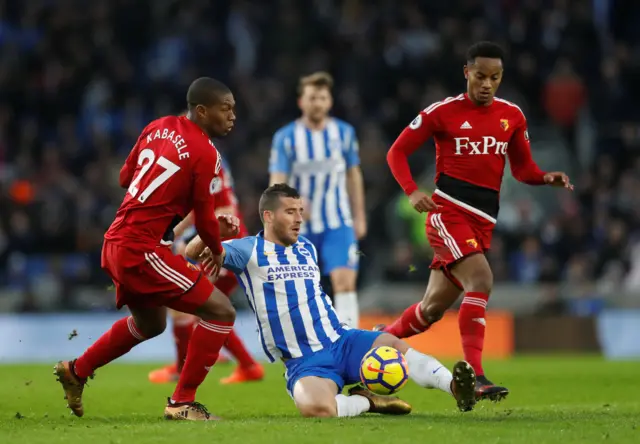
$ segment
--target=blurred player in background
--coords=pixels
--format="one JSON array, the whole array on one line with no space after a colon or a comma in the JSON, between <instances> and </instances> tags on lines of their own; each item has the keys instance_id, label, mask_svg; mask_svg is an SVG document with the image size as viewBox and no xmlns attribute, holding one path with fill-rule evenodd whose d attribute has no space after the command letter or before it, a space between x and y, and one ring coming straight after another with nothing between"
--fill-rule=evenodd
<instances>
[{"instance_id":1,"label":"blurred player in background","mask_svg":"<svg viewBox=\"0 0 640 444\"><path fill-rule=\"evenodd\" d=\"M358 327L359 313L356 288L359 257L358 252L358 240L363 238L367 231L363 184L356 133L351 125L328 115L333 103L331 92L333 80L329 73L319 72L300 79L298 91L298 104L302 112L301 118L283 127L274 135L269 169L270 173L270 184L288 183L299 190L305 202L305 212L307 219L302 228L302 233L318 248L321 268L325 274L330 276L333 292L334 305L340 319L348 325Z\"/></svg>"},{"instance_id":2,"label":"blurred player in background","mask_svg":"<svg viewBox=\"0 0 640 444\"><path fill-rule=\"evenodd\" d=\"M191 265L181 256L173 254L170 247L175 225L193 210L195 226L213 255L212 276L217 277L222 261L221 237L236 236L240 223L234 216L216 217L215 191L220 181L221 158L210 139L230 133L235 121L235 100L228 87L212 78L199 78L191 84L187 93L188 113L186 117L169 116L152 121L142 132L120 172L119 184L127 191L114 221L106 233L102 253L102 267L115 283L117 308L128 305L131 315L118 321L76 360L58 362L54 371L64 390L69 407L76 416L84 415L82 395L87 380L96 370L130 351L135 346L162 333L166 327L167 307L198 316L201 320L193 331L184 365L176 388L165 409L165 419L208 420L213 418L203 405L195 401L196 391L216 361L220 350L233 328L235 311L228 298L211 283L195 266Z\"/></svg>"},{"instance_id":3,"label":"blurred player in background","mask_svg":"<svg viewBox=\"0 0 640 444\"><path fill-rule=\"evenodd\" d=\"M427 330L431 325L441 319L445 311L465 292L459 312L459 326L465 358L474 368L478 377L477 398L501 399L509 393L507 388L494 385L485 375L482 365L482 354L486 324L485 311L493 283L493 276L485 255L490 246L492 234L498 214L500 190L507 156L514 176L518 181L531 185L548 185L572 189L568 176L561 172L542 172L532 158L525 116L517 105L494 96L502 80L504 53L500 47L490 42L479 42L468 50L464 74L467 81L467 92L433 104L423 110L398 137L388 153L387 158L391 171L417 211L428 212L426 229L429 241L435 253L427 289L422 301L408 308L398 320L383 330L401 338L409 337ZM420 191L411 174L407 158L433 136L436 144L436 190L432 198Z\"/></svg>"},{"instance_id":4,"label":"blurred player in background","mask_svg":"<svg viewBox=\"0 0 640 444\"><path fill-rule=\"evenodd\" d=\"M256 316L259 334L265 353L271 362L282 360L286 368L285 376L287 390L304 417L343 417L356 416L366 412L393 414L409 414L411 406L398 398L377 395L358 385L351 388L347 397L341 393L344 386L358 383L362 358L371 348L389 345L403 353L407 361L409 377L422 387L439 389L453 396L461 412L472 410L475 404L475 374L472 367L464 360L455 364L452 373L436 359L410 348L407 343L389 334L350 328L342 324L320 284L321 277L318 254L314 246L308 239L299 235L303 221L303 204L298 191L286 184L275 184L263 192L258 208L265 229L257 235L224 242L224 267L237 274ZM202 260L204 269L208 271L210 253L203 242L197 237L187 246L187 254L190 258Z\"/></svg>"},{"instance_id":5,"label":"blurred player in background","mask_svg":"<svg viewBox=\"0 0 640 444\"><path fill-rule=\"evenodd\" d=\"M197 320L193 315L169 309L169 313L173 324L173 333L176 346L177 358L175 363L150 372L149 379L152 383L166 383L178 380L187 353L189 341ZM229 376L221 380L222 384L227 384L261 380L264 376L264 368L251 355L238 335L233 329L229 334L224 346L237 361L238 365L234 372ZM221 168L218 181L214 190L217 215L231 214L239 218L240 224L238 237L249 235L238 207L238 202L233 187L233 180L228 165L222 157ZM176 240L174 244L176 253L185 256L186 244L197 235L192 212L174 229ZM234 274L223 268L214 284L218 290L230 297L238 286L238 282ZM220 357L217 362L221 362Z\"/></svg>"}]
</instances>

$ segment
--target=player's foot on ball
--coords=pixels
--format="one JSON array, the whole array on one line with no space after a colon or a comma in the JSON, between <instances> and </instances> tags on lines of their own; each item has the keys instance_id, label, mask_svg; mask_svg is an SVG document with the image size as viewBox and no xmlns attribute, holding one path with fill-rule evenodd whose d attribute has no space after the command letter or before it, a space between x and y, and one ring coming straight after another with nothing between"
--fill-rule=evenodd
<instances>
[{"instance_id":1,"label":"player's foot on ball","mask_svg":"<svg viewBox=\"0 0 640 444\"><path fill-rule=\"evenodd\" d=\"M368 399L370 403L370 408L369 412L376 413L394 415L405 415L410 413L413 407L408 403L396 397L390 396L384 396L378 395L366 389L360 385L357 385L349 389L349 395L360 395Z\"/></svg>"},{"instance_id":2,"label":"player's foot on ball","mask_svg":"<svg viewBox=\"0 0 640 444\"><path fill-rule=\"evenodd\" d=\"M262 365L257 363L252 366L245 368L238 366L230 376L221 379L220 382L222 384L232 384L255 381L261 381L264 377L264 369Z\"/></svg>"},{"instance_id":3,"label":"player's foot on ball","mask_svg":"<svg viewBox=\"0 0 640 444\"><path fill-rule=\"evenodd\" d=\"M177 365L175 363L166 366L159 369L154 370L149 373L148 378L151 383L158 384L163 384L168 383L177 382L179 378L179 373L177 369Z\"/></svg>"},{"instance_id":4,"label":"player's foot on ball","mask_svg":"<svg viewBox=\"0 0 640 444\"><path fill-rule=\"evenodd\" d=\"M164 413L165 419L170 420L208 421L216 420L220 420L220 418L211 414L204 405L198 402L174 403L169 397Z\"/></svg>"},{"instance_id":5,"label":"player's foot on ball","mask_svg":"<svg viewBox=\"0 0 640 444\"><path fill-rule=\"evenodd\" d=\"M495 402L498 402L506 398L509 393L509 391L506 387L498 386L494 384L483 375L477 377L477 381L476 385L475 394L477 400L483 400L488 399Z\"/></svg>"},{"instance_id":6,"label":"player's foot on ball","mask_svg":"<svg viewBox=\"0 0 640 444\"><path fill-rule=\"evenodd\" d=\"M386 325L384 324L376 324L372 329L372 331L383 331L386 327Z\"/></svg>"},{"instance_id":7,"label":"player's foot on ball","mask_svg":"<svg viewBox=\"0 0 640 444\"><path fill-rule=\"evenodd\" d=\"M83 391L86 381L78 377L73 370L74 361L60 361L55 365L53 374L57 376L57 380L62 386L67 402L67 407L70 408L73 414L78 417L82 417L84 413L82 398Z\"/></svg>"},{"instance_id":8,"label":"player's foot on ball","mask_svg":"<svg viewBox=\"0 0 640 444\"><path fill-rule=\"evenodd\" d=\"M476 375L471 365L465 361L459 361L454 366L452 370L453 379L451 383L451 388L453 395L457 402L457 405L460 411L464 412L473 410L476 403Z\"/></svg>"}]
</instances>

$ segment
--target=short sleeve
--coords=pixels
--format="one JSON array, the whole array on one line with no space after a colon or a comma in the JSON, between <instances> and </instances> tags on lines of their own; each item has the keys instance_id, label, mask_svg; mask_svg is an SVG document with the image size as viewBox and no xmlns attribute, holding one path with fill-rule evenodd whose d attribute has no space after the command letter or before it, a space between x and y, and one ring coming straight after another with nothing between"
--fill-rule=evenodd
<instances>
[{"instance_id":1,"label":"short sleeve","mask_svg":"<svg viewBox=\"0 0 640 444\"><path fill-rule=\"evenodd\" d=\"M288 130L287 132L285 127L274 134L272 142L269 165L269 173L279 173L290 174L291 170L291 155L292 141Z\"/></svg>"},{"instance_id":2,"label":"short sleeve","mask_svg":"<svg viewBox=\"0 0 640 444\"><path fill-rule=\"evenodd\" d=\"M231 271L236 274L240 274L245 270L253 252L255 241L255 235L238 239L229 240L222 243L225 253L223 267Z\"/></svg>"},{"instance_id":3,"label":"short sleeve","mask_svg":"<svg viewBox=\"0 0 640 444\"><path fill-rule=\"evenodd\" d=\"M347 135L345 139L345 157L346 165L348 169L360 165L359 150L359 142L354 128L349 125L346 131Z\"/></svg>"}]
</instances>

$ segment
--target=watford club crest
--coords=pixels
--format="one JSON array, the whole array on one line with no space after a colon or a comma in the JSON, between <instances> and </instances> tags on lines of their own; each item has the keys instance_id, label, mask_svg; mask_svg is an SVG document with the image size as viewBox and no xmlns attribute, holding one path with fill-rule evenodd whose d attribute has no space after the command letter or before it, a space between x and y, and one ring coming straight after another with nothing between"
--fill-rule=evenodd
<instances>
[{"instance_id":1,"label":"watford club crest","mask_svg":"<svg viewBox=\"0 0 640 444\"><path fill-rule=\"evenodd\" d=\"M200 271L200 268L196 265L188 261L186 261L187 267L196 271Z\"/></svg>"},{"instance_id":2,"label":"watford club crest","mask_svg":"<svg viewBox=\"0 0 640 444\"><path fill-rule=\"evenodd\" d=\"M476 240L474 239L469 239L467 240L466 241L467 245L472 248L475 249L478 247L478 244Z\"/></svg>"},{"instance_id":3,"label":"watford club crest","mask_svg":"<svg viewBox=\"0 0 640 444\"><path fill-rule=\"evenodd\" d=\"M500 119L500 124L504 131L507 131L509 128L509 121L506 119Z\"/></svg>"}]
</instances>

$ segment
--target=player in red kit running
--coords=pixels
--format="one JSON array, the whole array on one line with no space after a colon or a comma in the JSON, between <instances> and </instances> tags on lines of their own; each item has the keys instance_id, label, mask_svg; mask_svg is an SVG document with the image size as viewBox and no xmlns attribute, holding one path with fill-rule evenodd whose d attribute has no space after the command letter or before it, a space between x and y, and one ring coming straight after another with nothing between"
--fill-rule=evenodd
<instances>
[{"instance_id":1,"label":"player in red kit running","mask_svg":"<svg viewBox=\"0 0 640 444\"><path fill-rule=\"evenodd\" d=\"M106 233L102 253L102 267L115 283L117 308L128 305L131 315L118 321L76 360L58 362L54 371L63 387L69 407L76 416L83 416L82 393L87 380L96 370L123 355L140 343L162 333L166 325L167 307L180 311L197 315L201 320L194 330L184 366L174 393L168 402L164 414L166 419L199 420L214 419L203 405L195 401L196 391L215 362L235 320L235 311L228 298L211 284L204 274L170 249L174 226L193 210L195 224L203 240L215 254L214 276L219 271L222 257L221 238L237 235L239 222L234 216L215 217L215 190L220 180L221 158L209 138L223 136L232 130L235 119L235 100L228 87L211 78L199 78L191 84L187 93L188 113L186 117L169 116L152 121L142 132L120 172L119 184L127 191L113 223Z\"/></svg>"},{"instance_id":2,"label":"player in red kit running","mask_svg":"<svg viewBox=\"0 0 640 444\"><path fill-rule=\"evenodd\" d=\"M168 310L172 321L177 354L177 362L149 372L149 380L153 383L165 383L177 381L183 366L196 317L192 315L172 310ZM250 354L240 337L232 329L223 347L237 360L238 365L231 375L222 379L221 383L228 384L262 380L264 376L264 368ZM229 214L236 216L240 222L238 237L244 237L249 234L244 223L233 187L233 178L223 157L222 165L214 193L216 201L216 215ZM176 252L184 256L186 252L186 245L198 234L192 224L192 213L175 227L176 238L180 238L176 243ZM234 274L223 268L214 284L224 295L231 296L238 286L238 282Z\"/></svg>"},{"instance_id":3,"label":"player in red kit running","mask_svg":"<svg viewBox=\"0 0 640 444\"><path fill-rule=\"evenodd\" d=\"M477 376L477 399L501 400L509 393L507 388L494 385L485 375L482 366L482 354L485 331L485 311L493 283L492 272L486 258L499 209L499 195L507 156L513 175L518 181L531 185L549 185L573 189L565 172L542 172L532 158L526 119L517 105L494 96L502 80L504 52L497 44L481 41L469 49L463 75L467 80L467 92L433 104L422 111L399 136L388 153L387 158L391 171L417 211L428 212L426 229L429 241L435 253L427 289L422 301L410 307L392 325L377 327L400 338L405 338L422 332L441 319L445 311L464 293L459 315L459 326L465 358L475 369ZM436 191L432 197L420 191L410 172L408 157L433 136L436 146Z\"/></svg>"}]
</instances>

